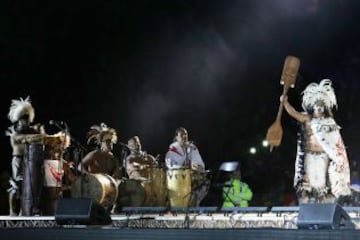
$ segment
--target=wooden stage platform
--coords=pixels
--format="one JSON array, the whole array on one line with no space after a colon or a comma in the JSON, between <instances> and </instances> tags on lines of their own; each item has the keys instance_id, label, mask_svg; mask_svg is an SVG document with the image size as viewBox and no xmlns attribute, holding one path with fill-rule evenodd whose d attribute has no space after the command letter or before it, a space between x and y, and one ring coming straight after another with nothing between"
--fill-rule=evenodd
<instances>
[{"instance_id":1,"label":"wooden stage platform","mask_svg":"<svg viewBox=\"0 0 360 240\"><path fill-rule=\"evenodd\" d=\"M57 216L36 216L24 217L0 216L0 234L7 239L15 240L20 239L46 239L67 240L74 239L79 240L100 239L104 240L121 239L237 239L354 239L360 239L360 207L343 208L351 218L351 221L354 225L354 229L332 229L328 226L322 229L298 229L297 222L299 211L299 207L288 207L258 208L246 208L246 211L229 211L223 212L215 211L211 208L198 208L191 211L181 209L169 211L150 211L153 209L131 208L125 209L124 213L116 215L111 215L111 223L107 225L58 224Z\"/></svg>"}]
</instances>

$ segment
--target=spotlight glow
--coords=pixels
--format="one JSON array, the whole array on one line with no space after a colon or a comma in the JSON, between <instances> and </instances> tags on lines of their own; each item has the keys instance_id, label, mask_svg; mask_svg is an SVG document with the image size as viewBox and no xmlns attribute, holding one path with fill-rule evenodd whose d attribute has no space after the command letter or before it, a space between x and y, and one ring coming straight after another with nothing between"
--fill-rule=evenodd
<instances>
[{"instance_id":1,"label":"spotlight glow","mask_svg":"<svg viewBox=\"0 0 360 240\"><path fill-rule=\"evenodd\" d=\"M255 147L251 147L249 151L250 151L251 154L256 154L257 151Z\"/></svg>"}]
</instances>

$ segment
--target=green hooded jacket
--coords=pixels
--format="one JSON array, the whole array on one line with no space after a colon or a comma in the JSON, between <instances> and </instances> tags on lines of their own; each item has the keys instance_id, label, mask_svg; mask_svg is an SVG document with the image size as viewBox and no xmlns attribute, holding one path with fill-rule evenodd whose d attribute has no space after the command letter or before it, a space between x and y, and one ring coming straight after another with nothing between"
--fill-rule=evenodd
<instances>
[{"instance_id":1,"label":"green hooded jacket","mask_svg":"<svg viewBox=\"0 0 360 240\"><path fill-rule=\"evenodd\" d=\"M226 181L222 190L223 203L223 207L247 207L249 206L248 202L252 199L253 194L251 190L247 184L245 183L240 181L239 179L232 178L228 181Z\"/></svg>"}]
</instances>

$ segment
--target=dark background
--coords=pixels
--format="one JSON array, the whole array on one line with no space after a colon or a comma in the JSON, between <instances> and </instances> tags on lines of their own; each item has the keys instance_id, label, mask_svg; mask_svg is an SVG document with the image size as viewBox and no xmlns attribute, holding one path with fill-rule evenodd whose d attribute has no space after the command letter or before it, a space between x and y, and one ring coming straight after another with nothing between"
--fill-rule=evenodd
<instances>
[{"instance_id":1,"label":"dark background","mask_svg":"<svg viewBox=\"0 0 360 240\"><path fill-rule=\"evenodd\" d=\"M182 126L188 129L190 139L195 141L209 170L215 174L222 161L241 161L243 176L255 193L252 205L285 205L285 195L293 196L292 181L295 156L297 124L285 113L282 120L284 132L282 145L271 153L261 145L268 128L275 119L282 89L279 83L284 60L287 55L295 55L301 59L300 70L295 89L290 90L289 97L294 106L300 111L301 92L309 82L318 82L324 78L332 78L338 101L339 108L334 117L342 128L342 133L351 163L353 173L357 171L356 163L359 159L359 79L360 72L359 1L329 0L203 0L181 0L45 1L28 1L22 2L5 0L0 3L0 52L1 72L0 130L4 132L11 123L6 117L12 99L30 96L36 112L35 122L44 123L48 133L54 133L58 130L49 124L49 119L66 121L74 138L85 145L85 133L91 125L103 122L116 129L121 142L126 142L132 135L139 135L142 140L143 149L154 155L161 154L162 159L172 139L176 128ZM0 139L1 168L4 188L7 180L5 172L10 170L11 147L4 133ZM254 155L249 153L249 147L256 147L259 151ZM114 150L119 155L122 147L118 144Z\"/></svg>"}]
</instances>

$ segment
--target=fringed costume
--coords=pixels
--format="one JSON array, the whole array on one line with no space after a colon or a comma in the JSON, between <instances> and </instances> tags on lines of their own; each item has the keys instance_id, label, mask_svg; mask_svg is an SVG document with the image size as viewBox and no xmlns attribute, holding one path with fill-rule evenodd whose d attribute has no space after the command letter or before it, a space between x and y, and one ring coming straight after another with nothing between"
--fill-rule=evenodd
<instances>
[{"instance_id":1,"label":"fringed costume","mask_svg":"<svg viewBox=\"0 0 360 240\"><path fill-rule=\"evenodd\" d=\"M12 160L11 167L12 173L9 181L10 183L10 188L8 189L9 199L9 205L10 215L15 215L20 214L20 197L22 189L23 173L23 163L25 151L25 147L26 137L31 134L32 135L44 132L43 127L40 125L29 126L34 120L35 112L30 100L30 96L25 99L21 98L18 100L12 100L11 103L8 115L9 120L14 124L9 127L5 134L10 137L10 143L12 147Z\"/></svg>"},{"instance_id":2,"label":"fringed costume","mask_svg":"<svg viewBox=\"0 0 360 240\"><path fill-rule=\"evenodd\" d=\"M350 187L350 169L345 147L340 132L340 128L332 117L332 108L337 106L336 99L330 80L324 79L318 84L312 83L303 91L303 101L302 105L306 112L303 114L311 117L307 120L300 123L301 126L298 141L295 167L294 186L297 191L300 203L315 202L326 203L338 201L351 194ZM324 114L320 117L314 115L314 106L321 103L324 107Z\"/></svg>"}]
</instances>

